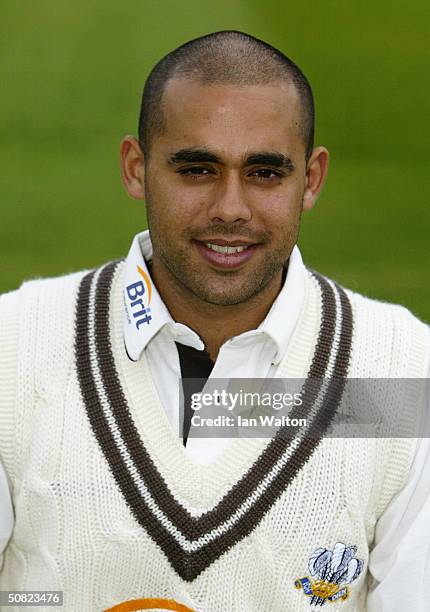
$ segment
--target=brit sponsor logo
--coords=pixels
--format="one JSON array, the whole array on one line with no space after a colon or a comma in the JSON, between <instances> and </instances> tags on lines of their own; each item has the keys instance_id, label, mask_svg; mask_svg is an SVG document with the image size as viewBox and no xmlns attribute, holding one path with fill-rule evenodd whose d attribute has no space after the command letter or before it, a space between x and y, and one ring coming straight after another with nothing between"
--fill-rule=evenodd
<instances>
[{"instance_id":1,"label":"brit sponsor logo","mask_svg":"<svg viewBox=\"0 0 430 612\"><path fill-rule=\"evenodd\" d=\"M126 288L126 292L129 302L129 309L134 320L136 328L139 329L141 325L145 324L149 325L152 318L150 305L152 296L152 283L147 273L138 265L137 270L142 279L130 284Z\"/></svg>"}]
</instances>

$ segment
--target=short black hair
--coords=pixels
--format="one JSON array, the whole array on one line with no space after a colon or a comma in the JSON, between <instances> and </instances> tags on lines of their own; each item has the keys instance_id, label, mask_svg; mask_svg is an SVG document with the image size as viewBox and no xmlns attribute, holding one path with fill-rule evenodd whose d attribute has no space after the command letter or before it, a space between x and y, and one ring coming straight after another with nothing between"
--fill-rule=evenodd
<instances>
[{"instance_id":1,"label":"short black hair","mask_svg":"<svg viewBox=\"0 0 430 612\"><path fill-rule=\"evenodd\" d=\"M163 126L162 97L168 81L176 77L185 77L206 85L229 84L241 86L267 84L282 80L294 84L301 101L302 112L300 128L306 151L306 159L310 158L314 143L314 102L311 87L306 77L294 62L280 51L267 43L248 34L233 30L226 30L209 34L192 40L182 45L166 55L154 67L145 82L140 112L138 131L140 144L145 154L149 154L150 142L153 135L162 132Z\"/></svg>"}]
</instances>

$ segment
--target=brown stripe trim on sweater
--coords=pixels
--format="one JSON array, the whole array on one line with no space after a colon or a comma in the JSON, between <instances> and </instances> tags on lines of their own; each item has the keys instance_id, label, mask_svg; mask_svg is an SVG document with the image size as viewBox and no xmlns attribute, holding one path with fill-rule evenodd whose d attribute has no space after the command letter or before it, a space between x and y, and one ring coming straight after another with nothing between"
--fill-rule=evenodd
<instances>
[{"instance_id":1,"label":"brown stripe trim on sweater","mask_svg":"<svg viewBox=\"0 0 430 612\"><path fill-rule=\"evenodd\" d=\"M84 278L81 287L77 318L77 364L82 392L93 429L123 494L138 521L162 548L179 574L186 580L193 580L201 571L253 529L273 504L276 499L310 457L320 440L322 433L314 438L303 440L274 481L248 512L243 515L235 525L199 550L187 553L150 511L140 494L122 458L100 406L94 380L91 382L89 359L83 359L84 345L89 346L88 323L83 323L88 311L90 285L94 274ZM145 449L129 412L116 369L109 339L109 312L110 290L113 276L117 264L110 264L101 271L97 285L95 305L95 338L97 357L103 384L123 440L134 463L152 496L164 514L188 540L193 541L210 532L233 514L253 492L264 476L272 469L291 441L292 436L278 436L269 445L247 473L220 502L215 508L195 519L175 500ZM330 355L335 325L335 304L333 291L328 283L321 277L315 275L321 288L322 300L322 320L316 349L309 373L313 378L308 384L301 409L302 417L305 403L309 411L321 385L313 377L324 375ZM349 349L341 353L341 346L348 346L340 341L334 374L342 376L340 365L348 357ZM345 314L342 321L341 341L347 330ZM343 312L348 301L345 295L342 304Z\"/></svg>"}]
</instances>

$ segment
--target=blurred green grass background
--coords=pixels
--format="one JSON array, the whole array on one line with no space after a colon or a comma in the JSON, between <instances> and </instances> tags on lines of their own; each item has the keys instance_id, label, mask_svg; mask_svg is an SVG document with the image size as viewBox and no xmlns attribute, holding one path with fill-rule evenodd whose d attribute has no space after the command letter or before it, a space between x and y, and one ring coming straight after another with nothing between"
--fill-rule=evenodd
<instances>
[{"instance_id":1,"label":"blurred green grass background","mask_svg":"<svg viewBox=\"0 0 430 612\"><path fill-rule=\"evenodd\" d=\"M298 3L278 0L198 2L148 1L42 0L30 3L3 3L0 8L0 73L2 93L0 97L0 143L2 174L0 193L0 292L15 288L26 278L60 274L92 266L126 254L133 234L146 226L143 204L132 201L123 191L118 170L118 144L125 133L136 133L141 92L146 75L160 57L188 39L219 29L239 29L264 39L283 50L302 68L313 86L317 112L317 144L326 144L332 155L328 182L315 210L303 216L300 244L306 263L357 291L381 299L402 303L424 319L430 320L429 257L428 239L430 215L429 202L429 40L430 4L425 1L334 1Z\"/></svg>"}]
</instances>

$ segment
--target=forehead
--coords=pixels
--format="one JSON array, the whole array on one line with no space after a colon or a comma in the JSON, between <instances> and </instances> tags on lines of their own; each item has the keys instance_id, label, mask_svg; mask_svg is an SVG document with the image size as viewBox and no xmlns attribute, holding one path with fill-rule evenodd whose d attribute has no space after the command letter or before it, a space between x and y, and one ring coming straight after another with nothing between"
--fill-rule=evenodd
<instances>
[{"instance_id":1,"label":"forehead","mask_svg":"<svg viewBox=\"0 0 430 612\"><path fill-rule=\"evenodd\" d=\"M287 82L278 82L271 84L246 86L224 85L206 85L187 79L177 78L171 80L167 85L162 99L163 122L163 132L159 138L161 146L172 148L195 147L202 146L230 154L242 155L247 150L257 151L275 149L281 151L287 149L291 153L293 149L303 150L304 146L300 132L301 102L295 87Z\"/></svg>"}]
</instances>

